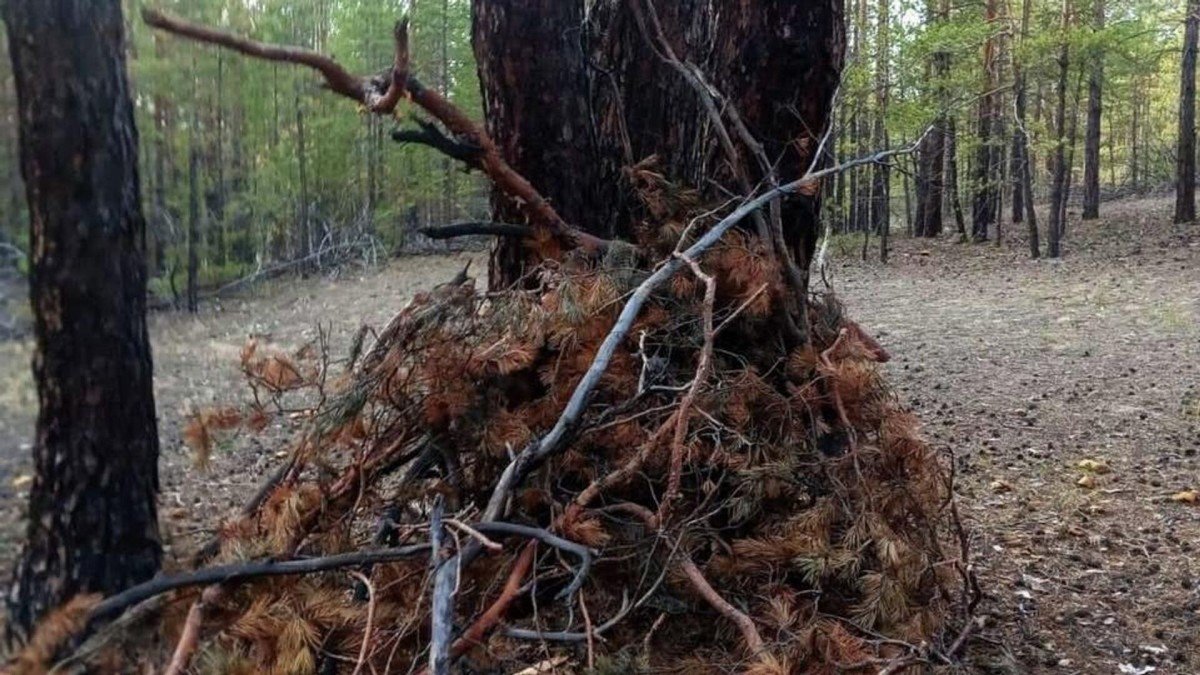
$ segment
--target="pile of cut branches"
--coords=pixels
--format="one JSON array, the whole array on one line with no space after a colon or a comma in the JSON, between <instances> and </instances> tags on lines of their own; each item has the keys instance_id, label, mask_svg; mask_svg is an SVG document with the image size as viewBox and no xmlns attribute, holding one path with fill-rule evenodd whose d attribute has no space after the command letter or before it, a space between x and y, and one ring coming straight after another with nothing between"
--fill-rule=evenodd
<instances>
[{"instance_id":1,"label":"pile of cut branches","mask_svg":"<svg viewBox=\"0 0 1200 675\"><path fill-rule=\"evenodd\" d=\"M967 615L977 599L953 502L952 477L877 372L887 353L846 316L831 294L795 294L795 270L775 227L779 198L808 190L839 167L808 173L722 210L657 173L652 160L628 169L646 208L634 242L605 241L573 229L501 157L485 133L407 74L407 27L396 26L397 57L389 78L354 79L321 54L258 43L148 12L155 27L264 58L304 64L320 70L333 90L389 114L406 95L472 148L471 162L526 206L529 223L498 234L524 237L540 261L524 280L503 292L480 292L466 274L416 297L368 342L364 329L340 360L326 341L293 355L251 342L241 356L255 403L199 414L185 433L202 454L215 436L235 427L258 430L303 399L305 424L269 481L194 559L194 571L159 578L105 600L79 599L45 621L17 663L31 673L71 652L68 662L124 672L164 667L166 673L584 672L895 672L952 657L970 631ZM168 637L162 644L139 639L138 623Z\"/></svg>"},{"instance_id":2,"label":"pile of cut branches","mask_svg":"<svg viewBox=\"0 0 1200 675\"><path fill-rule=\"evenodd\" d=\"M779 270L751 236L730 229L697 258L686 253L700 227L691 210L679 210L647 232L639 250L651 250L674 238L674 271L664 276L614 247L600 261L581 257L540 265L528 289L482 294L465 275L413 299L368 346L358 341L340 362L313 348L292 356L250 342L241 359L258 403L195 417L188 434L199 448L231 426L261 428L289 393L320 392L309 423L262 495L196 560L202 571L159 580L79 614L107 618L177 584L164 620L174 654L135 652L132 658L171 661L174 672L248 673L439 672L454 662L465 672L515 672L534 664L553 664L562 671L797 672L868 669L926 659L961 591L963 552L943 545L954 535L949 477L876 371L886 356L826 295L807 303L812 344L791 350L758 341L779 302ZM629 299L645 296L631 315Z\"/></svg>"}]
</instances>

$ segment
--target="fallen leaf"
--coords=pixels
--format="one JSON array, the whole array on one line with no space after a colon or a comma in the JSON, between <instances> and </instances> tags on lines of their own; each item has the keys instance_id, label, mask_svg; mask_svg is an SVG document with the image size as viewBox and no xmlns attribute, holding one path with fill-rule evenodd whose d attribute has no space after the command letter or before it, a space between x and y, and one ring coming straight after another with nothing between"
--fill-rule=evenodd
<instances>
[{"instance_id":1,"label":"fallen leaf","mask_svg":"<svg viewBox=\"0 0 1200 675\"><path fill-rule=\"evenodd\" d=\"M1095 478L1091 475L1083 475L1076 483L1078 486L1089 489L1094 489L1096 486L1096 482Z\"/></svg>"},{"instance_id":2,"label":"fallen leaf","mask_svg":"<svg viewBox=\"0 0 1200 675\"><path fill-rule=\"evenodd\" d=\"M1194 504L1200 499L1200 495L1194 490L1185 490L1172 495L1171 500L1179 503Z\"/></svg>"},{"instance_id":3,"label":"fallen leaf","mask_svg":"<svg viewBox=\"0 0 1200 675\"><path fill-rule=\"evenodd\" d=\"M1004 493L1013 491L1013 487L1012 484L1002 479L994 480L990 485L990 488L997 493Z\"/></svg>"},{"instance_id":4,"label":"fallen leaf","mask_svg":"<svg viewBox=\"0 0 1200 675\"><path fill-rule=\"evenodd\" d=\"M1112 470L1107 463L1101 460L1085 459L1078 463L1078 468L1084 471L1100 474L1106 474Z\"/></svg>"},{"instance_id":5,"label":"fallen leaf","mask_svg":"<svg viewBox=\"0 0 1200 675\"><path fill-rule=\"evenodd\" d=\"M25 487L31 484L33 480L32 475L24 474L13 479L12 483L12 487L18 489Z\"/></svg>"}]
</instances>

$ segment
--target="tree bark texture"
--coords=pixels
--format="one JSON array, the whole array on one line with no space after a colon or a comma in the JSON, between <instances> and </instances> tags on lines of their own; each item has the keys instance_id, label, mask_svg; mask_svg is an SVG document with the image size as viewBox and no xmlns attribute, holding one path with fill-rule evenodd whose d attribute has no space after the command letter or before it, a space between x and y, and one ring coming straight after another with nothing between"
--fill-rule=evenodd
<instances>
[{"instance_id":1,"label":"tree bark texture","mask_svg":"<svg viewBox=\"0 0 1200 675\"><path fill-rule=\"evenodd\" d=\"M513 167L532 182L569 223L602 237L628 237L641 209L624 177L626 168L655 155L660 171L673 181L700 189L703 196L719 202L738 190L728 159L721 151L696 91L652 49L640 30L629 0L474 0L474 47L478 57L488 129ZM678 58L695 64L740 116L774 163L781 182L800 176L807 168L829 120L829 103L838 85L844 44L842 2L783 3L760 0L679 0L642 6L657 11L667 39ZM798 196L783 205L784 234L798 263L807 268L818 235L818 198ZM493 261L492 286L502 285L518 278L526 258L518 242L500 242ZM494 194L494 220L510 222L517 216L515 206ZM750 166L754 163L748 150L739 147Z\"/></svg>"},{"instance_id":2,"label":"tree bark texture","mask_svg":"<svg viewBox=\"0 0 1200 675\"><path fill-rule=\"evenodd\" d=\"M161 549L156 514L158 440L152 389L152 366L146 323L145 222L141 211L136 133L125 62L124 28L119 0L9 0L4 14L18 92L21 164L29 207L32 250L30 280L36 339L34 369L40 405L34 446L35 478L31 489L27 538L8 597L11 637L24 631L49 610L80 592L113 593L151 577L160 569Z\"/></svg>"}]
</instances>

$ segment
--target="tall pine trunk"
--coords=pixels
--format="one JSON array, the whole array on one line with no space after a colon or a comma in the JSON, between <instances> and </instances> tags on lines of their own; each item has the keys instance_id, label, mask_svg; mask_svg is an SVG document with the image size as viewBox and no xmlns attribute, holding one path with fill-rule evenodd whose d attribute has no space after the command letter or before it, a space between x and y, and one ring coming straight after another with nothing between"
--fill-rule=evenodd
<instances>
[{"instance_id":1,"label":"tall pine trunk","mask_svg":"<svg viewBox=\"0 0 1200 675\"><path fill-rule=\"evenodd\" d=\"M31 260L30 282L37 350L33 365L40 403L34 447L35 476L30 495L27 537L8 596L10 637L19 636L48 611L80 592L111 594L154 576L160 567L161 549L156 512L158 441L152 386L152 365L146 322L145 220L142 213L137 161L137 136L126 70L124 29L120 0L11 0L3 7L18 94L21 162L30 214Z\"/></svg>"},{"instance_id":2,"label":"tall pine trunk","mask_svg":"<svg viewBox=\"0 0 1200 675\"><path fill-rule=\"evenodd\" d=\"M1196 73L1198 34L1200 30L1200 0L1189 0L1181 72L1179 127L1176 178L1176 198L1174 219L1176 223L1191 222L1196 219Z\"/></svg>"}]
</instances>

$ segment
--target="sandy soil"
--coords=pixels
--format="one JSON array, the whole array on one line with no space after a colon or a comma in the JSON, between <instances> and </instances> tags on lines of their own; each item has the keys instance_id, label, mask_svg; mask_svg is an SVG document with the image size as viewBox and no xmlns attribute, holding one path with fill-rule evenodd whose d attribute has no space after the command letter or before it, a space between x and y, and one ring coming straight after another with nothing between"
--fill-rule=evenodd
<instances>
[{"instance_id":1,"label":"sandy soil","mask_svg":"<svg viewBox=\"0 0 1200 675\"><path fill-rule=\"evenodd\" d=\"M1200 673L1200 506L1171 501L1174 494L1200 485L1200 230L1170 227L1167 201L1149 200L1108 205L1104 221L1072 225L1064 261L1029 261L1020 235L997 246L899 239L889 265L852 261L859 242L839 239L830 273L835 288L857 319L875 333L895 356L887 371L901 396L919 412L936 447L955 457L959 492L985 597L986 626L969 645L967 672L1119 673L1152 666L1160 673ZM380 271L328 279L283 282L195 317L159 315L152 322L163 447L163 515L173 552L189 549L223 513L235 509L269 469L274 453L250 437L221 444L208 471L199 472L179 440L180 418L195 407L240 396L237 355L248 334L268 335L289 346L314 338L318 321L330 327L333 349L342 349L360 324L382 325L416 290L450 278L469 258L462 255L403 259ZM29 344L0 342L0 564L7 565L16 552L25 477L35 402L28 374ZM1108 473L1085 472L1079 462L1104 462ZM1076 484L1091 475L1092 488Z\"/></svg>"}]
</instances>

